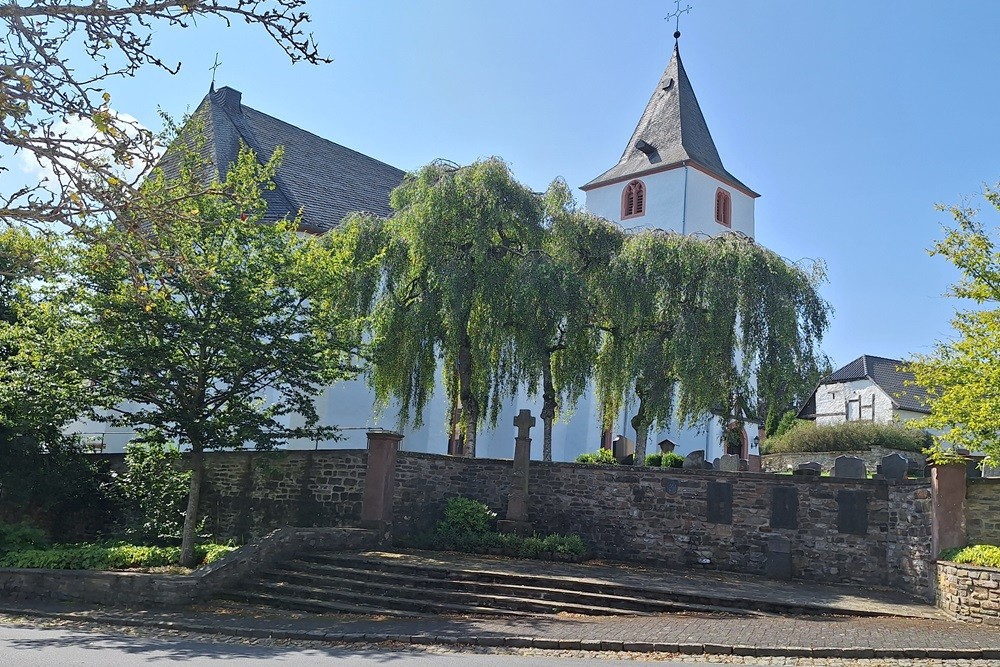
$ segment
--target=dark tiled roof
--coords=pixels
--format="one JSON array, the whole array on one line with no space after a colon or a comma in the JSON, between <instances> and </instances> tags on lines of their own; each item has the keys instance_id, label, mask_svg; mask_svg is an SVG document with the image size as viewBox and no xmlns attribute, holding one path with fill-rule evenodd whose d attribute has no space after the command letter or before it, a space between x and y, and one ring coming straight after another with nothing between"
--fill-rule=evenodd
<instances>
[{"instance_id":1,"label":"dark tiled roof","mask_svg":"<svg viewBox=\"0 0 1000 667\"><path fill-rule=\"evenodd\" d=\"M267 219L276 220L285 216L294 217L301 209L303 227L310 230L325 231L335 226L351 211L365 211L381 216L390 216L389 193L402 182L404 174L402 170L332 142L242 104L240 92L228 87L210 90L193 115L202 120L213 163L221 178L237 157L241 141L254 151L260 160L268 160L278 146L284 146L284 157L275 179L276 189L263 193L268 205Z\"/></svg>"},{"instance_id":2,"label":"dark tiled roof","mask_svg":"<svg viewBox=\"0 0 1000 667\"><path fill-rule=\"evenodd\" d=\"M676 43L673 54L618 164L582 187L586 190L607 182L625 178L636 173L687 161L694 162L713 174L750 192L749 188L725 170L681 60ZM647 155L635 146L640 139L656 150Z\"/></svg>"},{"instance_id":3,"label":"dark tiled roof","mask_svg":"<svg viewBox=\"0 0 1000 667\"><path fill-rule=\"evenodd\" d=\"M821 380L820 385L846 382L868 378L888 394L897 408L901 409L929 414L930 410L926 405L927 394L925 388L906 384L915 380L913 373L899 369L904 363L900 360L890 359L869 355L863 355Z\"/></svg>"}]
</instances>

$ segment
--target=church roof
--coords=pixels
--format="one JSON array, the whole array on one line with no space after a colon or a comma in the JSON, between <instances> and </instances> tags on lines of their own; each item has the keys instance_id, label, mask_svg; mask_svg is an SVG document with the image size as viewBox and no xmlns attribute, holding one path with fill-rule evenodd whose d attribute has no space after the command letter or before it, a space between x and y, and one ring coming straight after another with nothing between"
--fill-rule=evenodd
<instances>
[{"instance_id":1,"label":"church roof","mask_svg":"<svg viewBox=\"0 0 1000 667\"><path fill-rule=\"evenodd\" d=\"M912 372L900 370L904 362L900 360L884 358L871 355L863 355L819 381L819 386L868 379L881 388L890 398L897 409L929 414L926 388L911 384L915 379ZM815 413L815 391L799 413L799 418L811 418Z\"/></svg>"},{"instance_id":2,"label":"church roof","mask_svg":"<svg viewBox=\"0 0 1000 667\"><path fill-rule=\"evenodd\" d=\"M302 213L302 227L309 231L321 232L333 228L351 211L365 211L381 216L391 215L389 196L392 190L403 182L404 171L241 104L241 92L229 87L213 87L193 115L203 121L209 155L221 179L236 159L241 141L254 151L260 160L268 160L278 146L284 146L283 161L275 177L275 189L261 193L269 206L265 219L272 221Z\"/></svg>"},{"instance_id":3,"label":"church roof","mask_svg":"<svg viewBox=\"0 0 1000 667\"><path fill-rule=\"evenodd\" d=\"M754 197L759 196L727 171L723 165L681 60L676 42L671 59L650 99L618 164L582 187L585 191L603 185L680 166L691 165L701 169Z\"/></svg>"}]
</instances>

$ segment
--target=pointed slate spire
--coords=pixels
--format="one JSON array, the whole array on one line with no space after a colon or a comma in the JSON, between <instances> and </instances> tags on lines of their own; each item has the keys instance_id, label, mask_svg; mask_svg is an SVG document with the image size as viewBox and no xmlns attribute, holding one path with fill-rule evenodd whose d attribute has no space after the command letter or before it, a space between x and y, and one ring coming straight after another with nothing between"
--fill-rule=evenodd
<instances>
[{"instance_id":1,"label":"pointed slate spire","mask_svg":"<svg viewBox=\"0 0 1000 667\"><path fill-rule=\"evenodd\" d=\"M581 188L587 190L612 182L621 181L640 174L658 171L685 163L694 163L724 181L730 182L753 196L758 196L727 171L723 165L681 60L676 42L671 59L649 101L636 128L617 165Z\"/></svg>"}]
</instances>

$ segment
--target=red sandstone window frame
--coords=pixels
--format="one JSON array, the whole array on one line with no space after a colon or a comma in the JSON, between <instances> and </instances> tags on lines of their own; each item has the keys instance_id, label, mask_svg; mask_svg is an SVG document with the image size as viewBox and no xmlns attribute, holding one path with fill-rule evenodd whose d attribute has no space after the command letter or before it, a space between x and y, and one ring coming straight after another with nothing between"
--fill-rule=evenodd
<instances>
[{"instance_id":1,"label":"red sandstone window frame","mask_svg":"<svg viewBox=\"0 0 1000 667\"><path fill-rule=\"evenodd\" d=\"M732 227L731 197L730 193L722 188L718 188L716 193L715 214L716 222L727 227Z\"/></svg>"},{"instance_id":2,"label":"red sandstone window frame","mask_svg":"<svg viewBox=\"0 0 1000 667\"><path fill-rule=\"evenodd\" d=\"M632 218L640 217L645 214L647 201L645 185L641 180L636 179L629 182L622 191L621 206L621 220Z\"/></svg>"}]
</instances>

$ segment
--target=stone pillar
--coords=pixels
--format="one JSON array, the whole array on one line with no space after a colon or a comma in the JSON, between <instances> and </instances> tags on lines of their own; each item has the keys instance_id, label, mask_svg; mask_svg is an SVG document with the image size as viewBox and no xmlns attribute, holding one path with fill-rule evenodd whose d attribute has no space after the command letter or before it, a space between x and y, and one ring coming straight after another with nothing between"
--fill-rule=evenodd
<instances>
[{"instance_id":1,"label":"stone pillar","mask_svg":"<svg viewBox=\"0 0 1000 667\"><path fill-rule=\"evenodd\" d=\"M376 529L382 532L388 531L391 525L397 451L403 436L399 433L383 431L371 431L367 433L368 447L368 455L362 503L361 520L362 527Z\"/></svg>"},{"instance_id":2,"label":"stone pillar","mask_svg":"<svg viewBox=\"0 0 1000 667\"><path fill-rule=\"evenodd\" d=\"M514 425L518 427L518 434L515 441L515 448L513 466L513 476L511 488L508 498L508 505L506 519L497 521L499 532L529 535L533 532L528 513L528 480L530 460L530 428L535 425L536 419L531 415L529 410L521 410L514 420Z\"/></svg>"},{"instance_id":3,"label":"stone pillar","mask_svg":"<svg viewBox=\"0 0 1000 667\"><path fill-rule=\"evenodd\" d=\"M965 510L967 474L965 465L937 465L931 469L933 515L932 520L932 558L936 560L941 550L966 546L966 529Z\"/></svg>"}]
</instances>

